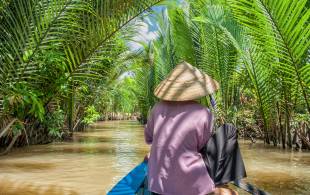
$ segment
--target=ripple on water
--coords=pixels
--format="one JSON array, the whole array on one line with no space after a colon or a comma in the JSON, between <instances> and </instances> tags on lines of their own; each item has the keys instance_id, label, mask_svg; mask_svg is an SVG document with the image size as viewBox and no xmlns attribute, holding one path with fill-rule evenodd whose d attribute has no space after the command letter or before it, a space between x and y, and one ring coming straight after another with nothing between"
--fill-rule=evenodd
<instances>
[{"instance_id":1,"label":"ripple on water","mask_svg":"<svg viewBox=\"0 0 310 195\"><path fill-rule=\"evenodd\" d=\"M79 193L72 189L68 190L56 185L50 185L42 187L28 182L20 182L5 180L7 181L1 181L0 184L0 194L3 195L53 195L79 195Z\"/></svg>"},{"instance_id":2,"label":"ripple on water","mask_svg":"<svg viewBox=\"0 0 310 195\"><path fill-rule=\"evenodd\" d=\"M19 162L4 161L0 161L0 165L1 169L9 170L7 169L9 169L21 171L34 171L38 170L43 171L47 171L56 167L57 166L53 163L36 162L36 161L27 162L23 161Z\"/></svg>"}]
</instances>

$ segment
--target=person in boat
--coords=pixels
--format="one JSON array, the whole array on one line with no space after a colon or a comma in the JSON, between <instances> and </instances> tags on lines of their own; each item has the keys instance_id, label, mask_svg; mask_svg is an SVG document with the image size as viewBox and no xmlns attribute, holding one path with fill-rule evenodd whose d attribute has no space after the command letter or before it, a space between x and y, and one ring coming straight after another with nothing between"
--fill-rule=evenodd
<instances>
[{"instance_id":1,"label":"person in boat","mask_svg":"<svg viewBox=\"0 0 310 195\"><path fill-rule=\"evenodd\" d=\"M211 136L214 123L214 116L208 108L198 103L198 99L204 96L210 95L219 89L219 83L209 76L186 62L182 62L175 67L167 77L156 88L153 94L161 100L151 109L144 131L146 144L151 144L151 149L149 155L145 158L148 162L148 190L154 194L171 195L195 195L218 194L238 194L224 185L217 186L215 179L218 175L222 175L220 180L230 174L230 170L224 170L226 166L220 165L221 173L218 173L219 169L212 171L216 174L210 175L209 168L222 163L212 161L213 166L207 166L200 151L205 147ZM236 133L233 134L224 134L224 140L229 136L236 139ZM225 156L225 152L215 152L212 156ZM227 157L217 160L229 164ZM242 171L242 177L245 176L245 171ZM222 145L226 144L218 142ZM232 179L228 179L227 182Z\"/></svg>"}]
</instances>

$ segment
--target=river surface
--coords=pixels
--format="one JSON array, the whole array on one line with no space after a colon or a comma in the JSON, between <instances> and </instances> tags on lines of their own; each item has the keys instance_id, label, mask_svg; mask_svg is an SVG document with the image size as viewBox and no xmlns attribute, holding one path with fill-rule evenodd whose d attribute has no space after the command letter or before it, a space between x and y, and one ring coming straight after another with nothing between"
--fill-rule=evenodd
<instances>
[{"instance_id":1,"label":"river surface","mask_svg":"<svg viewBox=\"0 0 310 195\"><path fill-rule=\"evenodd\" d=\"M144 155L148 152L149 148L144 142L142 125L135 121L110 121L108 122L99 122L91 126L86 132L74 134L73 141L32 146L14 149L9 155L0 157L0 195L93 195L103 195L123 176L143 159ZM248 141L240 140L242 154L244 158L248 176L247 180L270 193L287 195L294 194L310 195L310 153L278 149L259 143L252 145ZM239 190L239 194L248 194Z\"/></svg>"}]
</instances>

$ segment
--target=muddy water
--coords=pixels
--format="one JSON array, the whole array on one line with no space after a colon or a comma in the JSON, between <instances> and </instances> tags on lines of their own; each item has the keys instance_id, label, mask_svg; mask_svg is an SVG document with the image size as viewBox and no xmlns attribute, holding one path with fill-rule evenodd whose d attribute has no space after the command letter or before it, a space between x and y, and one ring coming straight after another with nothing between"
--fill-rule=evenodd
<instances>
[{"instance_id":1,"label":"muddy water","mask_svg":"<svg viewBox=\"0 0 310 195\"><path fill-rule=\"evenodd\" d=\"M148 146L143 143L143 130L141 125L134 121L115 121L113 122L99 122L89 128L87 132L74 134L74 142L55 143L41 146L32 146L24 148L16 149L8 156L0 157L0 195L35 195L39 194L54 195L64 195L68 194L75 195L103 195L126 173L142 160L144 155L148 150ZM243 155L248 173L248 180L272 194L310 194L310 153L285 151L280 149L275 149L271 147L266 147L261 143L253 145L245 141L240 140ZM242 194L247 194L240 191L238 191Z\"/></svg>"}]
</instances>

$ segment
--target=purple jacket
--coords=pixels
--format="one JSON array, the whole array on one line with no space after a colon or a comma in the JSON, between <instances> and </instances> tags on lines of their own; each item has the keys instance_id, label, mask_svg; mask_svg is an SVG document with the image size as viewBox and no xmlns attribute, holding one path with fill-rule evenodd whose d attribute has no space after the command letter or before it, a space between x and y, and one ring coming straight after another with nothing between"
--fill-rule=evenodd
<instances>
[{"instance_id":1,"label":"purple jacket","mask_svg":"<svg viewBox=\"0 0 310 195\"><path fill-rule=\"evenodd\" d=\"M154 106L149 117L145 130L145 140L147 144L152 144L148 166L148 185L150 191L165 195L204 195L214 191L214 184L208 173L201 155L199 151L207 142L211 135L211 131L213 123L213 116L207 108L194 101L175 102L161 101Z\"/></svg>"}]
</instances>

